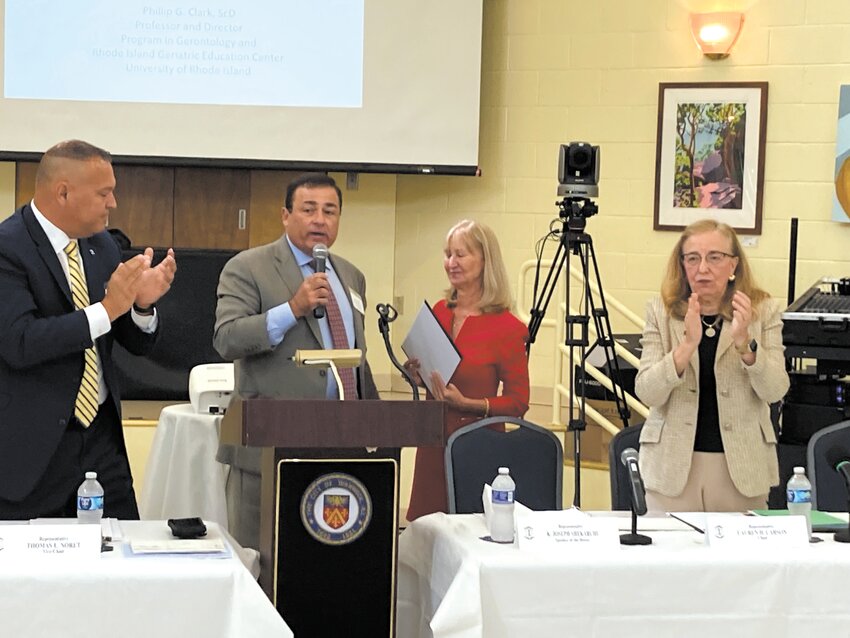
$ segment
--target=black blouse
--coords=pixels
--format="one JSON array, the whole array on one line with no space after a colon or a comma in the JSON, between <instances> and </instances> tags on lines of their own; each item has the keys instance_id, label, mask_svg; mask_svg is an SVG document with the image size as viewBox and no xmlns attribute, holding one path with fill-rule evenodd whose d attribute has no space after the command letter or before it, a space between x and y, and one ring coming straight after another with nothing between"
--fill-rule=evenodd
<instances>
[{"instance_id":1,"label":"black blouse","mask_svg":"<svg viewBox=\"0 0 850 638\"><path fill-rule=\"evenodd\" d=\"M716 315L706 315L702 317L703 335L698 348L699 356L699 387L698 391L699 403L694 450L700 452L722 453L724 450L720 432L714 365L722 320ZM706 334L710 326L714 328L714 336L710 337Z\"/></svg>"}]
</instances>

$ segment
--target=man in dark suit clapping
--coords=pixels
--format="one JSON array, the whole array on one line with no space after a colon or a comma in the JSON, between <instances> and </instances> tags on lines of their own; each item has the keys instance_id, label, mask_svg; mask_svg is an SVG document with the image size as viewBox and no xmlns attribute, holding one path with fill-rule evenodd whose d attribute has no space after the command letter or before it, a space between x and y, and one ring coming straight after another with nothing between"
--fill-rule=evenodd
<instances>
[{"instance_id":1,"label":"man in dark suit clapping","mask_svg":"<svg viewBox=\"0 0 850 638\"><path fill-rule=\"evenodd\" d=\"M106 231L110 211L116 207L115 180L109 153L83 141L74 140L58 143L43 155L37 171L34 199L0 224L0 378L0 519L75 516L76 492L87 471L96 471L105 492L105 516L121 518L139 518L120 419L120 396L111 355L114 339L134 354L147 354L156 341L160 322L153 304L169 289L177 268L172 250L157 267L151 267L152 249L121 264L119 249Z\"/></svg>"}]
</instances>

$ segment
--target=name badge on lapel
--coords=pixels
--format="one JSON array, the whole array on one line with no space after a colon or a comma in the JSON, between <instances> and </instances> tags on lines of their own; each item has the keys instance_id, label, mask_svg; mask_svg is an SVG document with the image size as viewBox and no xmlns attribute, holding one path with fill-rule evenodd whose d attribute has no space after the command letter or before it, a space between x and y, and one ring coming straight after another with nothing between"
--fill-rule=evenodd
<instances>
[{"instance_id":1,"label":"name badge on lapel","mask_svg":"<svg viewBox=\"0 0 850 638\"><path fill-rule=\"evenodd\" d=\"M350 288L349 290L351 297L353 306L360 314L365 316L365 311L363 301L361 297L357 292Z\"/></svg>"}]
</instances>

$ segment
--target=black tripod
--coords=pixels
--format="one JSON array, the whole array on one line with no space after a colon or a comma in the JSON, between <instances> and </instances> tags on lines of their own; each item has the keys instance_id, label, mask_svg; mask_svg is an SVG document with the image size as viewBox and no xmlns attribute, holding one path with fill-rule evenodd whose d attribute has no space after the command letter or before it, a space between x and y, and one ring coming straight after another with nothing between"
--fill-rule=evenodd
<instances>
[{"instance_id":1,"label":"black tripod","mask_svg":"<svg viewBox=\"0 0 850 638\"><path fill-rule=\"evenodd\" d=\"M552 265L538 296L538 286L542 253L542 241L538 255L538 264L534 287L534 305L530 312L528 352L535 340L565 262L567 274L565 282L566 302L566 331L565 344L569 349L569 431L573 432L575 485L574 506L580 507L581 434L586 428L586 359L589 349L588 327L592 317L597 337L591 347L600 345L603 349L609 371L612 375L615 403L624 427L628 427L629 412L621 382L619 363L615 353L610 322L591 236L585 230L587 218L599 212L596 204L586 197L567 196L556 203L563 226L561 230L552 230L548 236L559 238L559 243ZM579 258L583 280L583 289L578 314L570 314L570 287L571 265L570 253ZM579 349L580 375L579 396L576 398L576 349ZM591 286L591 263L598 293L598 303ZM578 412L574 411L578 397Z\"/></svg>"}]
</instances>

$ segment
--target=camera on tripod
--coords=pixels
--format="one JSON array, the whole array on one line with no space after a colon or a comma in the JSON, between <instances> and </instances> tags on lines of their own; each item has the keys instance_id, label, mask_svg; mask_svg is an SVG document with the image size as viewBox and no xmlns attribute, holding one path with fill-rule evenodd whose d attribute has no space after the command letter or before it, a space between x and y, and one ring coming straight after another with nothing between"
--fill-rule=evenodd
<instances>
[{"instance_id":1,"label":"camera on tripod","mask_svg":"<svg viewBox=\"0 0 850 638\"><path fill-rule=\"evenodd\" d=\"M560 146L558 175L559 181L558 196L598 197L598 187L600 164L600 151L599 146L594 146L584 142L571 142Z\"/></svg>"},{"instance_id":2,"label":"camera on tripod","mask_svg":"<svg viewBox=\"0 0 850 638\"><path fill-rule=\"evenodd\" d=\"M527 354L534 343L562 270L567 273L564 289L565 318L564 341L569 356L569 416L568 431L573 433L575 507L580 506L581 464L580 434L586 430L586 384L581 386L577 396L574 375L578 372L583 380L587 378L587 353L598 345L605 356L607 368L611 377L615 404L624 426L628 426L630 414L621 380L619 361L615 354L611 326L591 235L585 231L587 219L598 212L598 205L590 199L598 196L600 148L582 141L560 145L558 174L559 182L557 204L562 227L558 228L556 219L549 225L549 231L537 245L537 266L534 278L533 300L528 329ZM539 286L543 266L545 242L556 239L558 245L543 283ZM574 314L571 296L573 287L578 287L581 297L578 305L580 314ZM581 274L575 277L581 285L575 286L571 270L573 261L581 268ZM591 340L591 331L595 332L595 339Z\"/></svg>"},{"instance_id":3,"label":"camera on tripod","mask_svg":"<svg viewBox=\"0 0 850 638\"><path fill-rule=\"evenodd\" d=\"M558 172L559 184L557 194L564 199L557 203L561 218L566 221L570 229L579 231L584 229L587 219L598 212L598 206L589 199L598 196L598 186L600 162L600 148L584 142L571 142L560 146Z\"/></svg>"}]
</instances>

